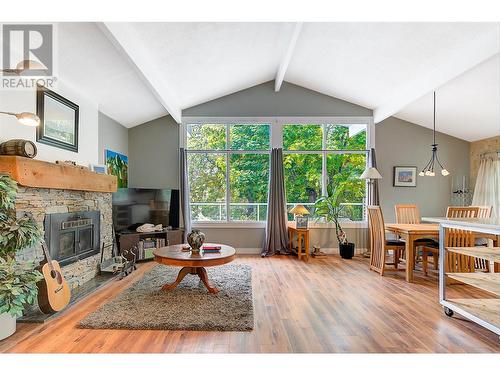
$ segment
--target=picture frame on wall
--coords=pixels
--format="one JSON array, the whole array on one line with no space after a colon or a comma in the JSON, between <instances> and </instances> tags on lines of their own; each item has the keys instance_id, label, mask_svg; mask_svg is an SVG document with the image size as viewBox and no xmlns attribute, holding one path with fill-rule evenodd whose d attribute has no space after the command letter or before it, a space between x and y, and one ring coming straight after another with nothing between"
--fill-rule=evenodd
<instances>
[{"instance_id":1,"label":"picture frame on wall","mask_svg":"<svg viewBox=\"0 0 500 375\"><path fill-rule=\"evenodd\" d=\"M93 172L101 174L107 174L107 166L104 164L91 164L90 167Z\"/></svg>"},{"instance_id":2,"label":"picture frame on wall","mask_svg":"<svg viewBox=\"0 0 500 375\"><path fill-rule=\"evenodd\" d=\"M394 166L393 173L393 187L417 187L416 179L417 181L417 166Z\"/></svg>"},{"instance_id":3,"label":"picture frame on wall","mask_svg":"<svg viewBox=\"0 0 500 375\"><path fill-rule=\"evenodd\" d=\"M60 95L42 86L37 86L37 114L40 119L40 125L37 129L36 136L36 141L45 144L78 153L79 110L79 106Z\"/></svg>"},{"instance_id":4,"label":"picture frame on wall","mask_svg":"<svg viewBox=\"0 0 500 375\"><path fill-rule=\"evenodd\" d=\"M108 174L117 176L117 182L118 188L128 188L128 157L125 155L105 148L105 153L104 158L107 169Z\"/></svg>"}]
</instances>

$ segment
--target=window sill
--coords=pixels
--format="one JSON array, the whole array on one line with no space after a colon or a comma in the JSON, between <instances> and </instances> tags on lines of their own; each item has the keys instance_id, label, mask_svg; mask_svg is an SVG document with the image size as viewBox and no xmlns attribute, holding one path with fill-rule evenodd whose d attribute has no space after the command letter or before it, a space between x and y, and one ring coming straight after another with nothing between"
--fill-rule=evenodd
<instances>
[{"instance_id":1,"label":"window sill","mask_svg":"<svg viewBox=\"0 0 500 375\"><path fill-rule=\"evenodd\" d=\"M266 226L266 222L238 222L212 221L210 222L193 222L192 225L193 228L224 228L228 229L232 228L237 229L241 229L245 228L250 229L257 229L259 228L264 229ZM368 223L365 221L361 221L359 222L346 222L341 224L344 229L368 228ZM332 223L323 223L311 221L309 223L309 229L334 229L335 225ZM294 221L289 221L288 224L290 226L294 225Z\"/></svg>"},{"instance_id":2,"label":"window sill","mask_svg":"<svg viewBox=\"0 0 500 375\"><path fill-rule=\"evenodd\" d=\"M245 221L235 221L231 222L223 221L207 221L203 222L193 222L191 227L198 228L250 228L248 229L257 228L266 228L266 222L262 222L252 221L251 222Z\"/></svg>"}]
</instances>

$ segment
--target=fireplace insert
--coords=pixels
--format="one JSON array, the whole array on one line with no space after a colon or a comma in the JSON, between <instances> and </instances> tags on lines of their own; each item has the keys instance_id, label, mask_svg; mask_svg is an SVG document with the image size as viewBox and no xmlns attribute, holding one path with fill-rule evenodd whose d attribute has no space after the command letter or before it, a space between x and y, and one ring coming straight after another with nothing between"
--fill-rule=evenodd
<instances>
[{"instance_id":1,"label":"fireplace insert","mask_svg":"<svg viewBox=\"0 0 500 375\"><path fill-rule=\"evenodd\" d=\"M99 253L100 235L100 211L83 211L81 212L63 213L47 214L44 221L45 239L52 259L56 260L63 266Z\"/></svg>"}]
</instances>

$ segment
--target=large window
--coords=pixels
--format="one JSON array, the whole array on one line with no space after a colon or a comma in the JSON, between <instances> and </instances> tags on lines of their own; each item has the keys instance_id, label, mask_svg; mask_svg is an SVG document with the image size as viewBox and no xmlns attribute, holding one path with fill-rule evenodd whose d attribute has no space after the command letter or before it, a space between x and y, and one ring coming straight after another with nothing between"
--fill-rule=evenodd
<instances>
[{"instance_id":1,"label":"large window","mask_svg":"<svg viewBox=\"0 0 500 375\"><path fill-rule=\"evenodd\" d=\"M283 129L283 138L285 181L288 209L297 204L303 204L314 215L313 204L319 198L326 195L330 196L341 191L344 218L353 221L360 221L364 219L364 201L366 189L366 182L358 178L366 167L366 152L367 128L366 124L284 124ZM292 220L294 216L290 214L288 219Z\"/></svg>"},{"instance_id":2,"label":"large window","mask_svg":"<svg viewBox=\"0 0 500 375\"><path fill-rule=\"evenodd\" d=\"M191 216L193 221L265 221L267 213L267 203L269 168L270 130L269 124L187 124L186 145L188 152L188 178L190 189L190 196Z\"/></svg>"},{"instance_id":3,"label":"large window","mask_svg":"<svg viewBox=\"0 0 500 375\"><path fill-rule=\"evenodd\" d=\"M343 215L346 220L361 221L365 219L365 200L366 186L365 181L358 178L366 167L368 122L329 123L325 122L316 123L301 121L287 123L275 120L267 122L248 122L217 123L199 122L185 124L185 144L188 154L188 174L190 189L191 216L193 221L266 221L270 152L271 146L284 148L284 160L285 182L288 209L299 203L305 205L314 216L313 204L322 195L330 195L339 190L343 190Z\"/></svg>"}]
</instances>

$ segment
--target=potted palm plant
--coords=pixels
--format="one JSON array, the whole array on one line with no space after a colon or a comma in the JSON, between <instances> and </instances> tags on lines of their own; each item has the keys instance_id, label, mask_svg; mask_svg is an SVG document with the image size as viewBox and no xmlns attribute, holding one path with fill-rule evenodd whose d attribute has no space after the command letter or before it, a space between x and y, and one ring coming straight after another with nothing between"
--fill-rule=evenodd
<instances>
[{"instance_id":1,"label":"potted palm plant","mask_svg":"<svg viewBox=\"0 0 500 375\"><path fill-rule=\"evenodd\" d=\"M16 328L16 318L20 316L27 305L34 303L37 295L36 283L42 279L41 273L37 271L33 262L25 262L16 259L16 253L20 250L37 244L42 236L42 232L33 219L28 214L18 218L15 211L15 200L17 193L17 184L8 175L0 175L0 182L0 340L12 335Z\"/></svg>"},{"instance_id":2,"label":"potted palm plant","mask_svg":"<svg viewBox=\"0 0 500 375\"><path fill-rule=\"evenodd\" d=\"M355 249L355 244L348 241L346 233L342 228L340 218L347 213L348 207L341 205L342 199L347 188L348 188L348 184L341 184L334 188L329 186L328 191L330 195L321 197L314 203L314 213L319 218L323 218L328 222L333 222L335 225L336 235L339 245L339 251L342 258L346 259L350 259L353 257Z\"/></svg>"}]
</instances>

